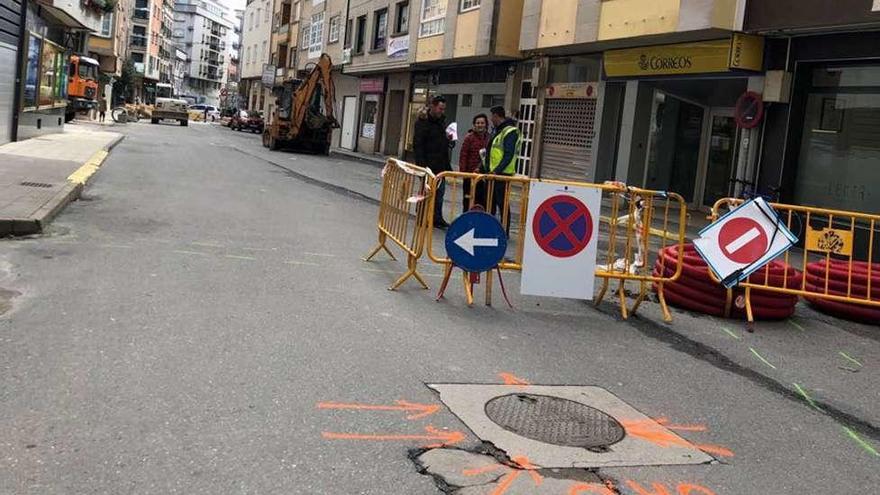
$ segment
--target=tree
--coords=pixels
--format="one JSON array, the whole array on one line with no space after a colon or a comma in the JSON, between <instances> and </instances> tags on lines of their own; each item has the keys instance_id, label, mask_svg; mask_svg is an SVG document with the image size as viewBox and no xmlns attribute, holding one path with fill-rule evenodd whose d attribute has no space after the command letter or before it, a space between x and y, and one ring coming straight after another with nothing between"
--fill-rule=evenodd
<instances>
[{"instance_id":1,"label":"tree","mask_svg":"<svg viewBox=\"0 0 880 495\"><path fill-rule=\"evenodd\" d=\"M139 75L135 69L134 62L130 59L126 59L120 72L120 77L114 81L113 91L114 97L117 101L113 104L118 104L120 99L126 101L132 101L133 99L135 85L139 79Z\"/></svg>"}]
</instances>

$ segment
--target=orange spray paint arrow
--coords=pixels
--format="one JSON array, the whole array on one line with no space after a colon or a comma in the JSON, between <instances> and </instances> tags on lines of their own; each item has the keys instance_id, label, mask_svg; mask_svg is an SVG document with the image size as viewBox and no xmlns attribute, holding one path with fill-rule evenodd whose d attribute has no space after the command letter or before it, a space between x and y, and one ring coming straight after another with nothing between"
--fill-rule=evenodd
<instances>
[{"instance_id":1,"label":"orange spray paint arrow","mask_svg":"<svg viewBox=\"0 0 880 495\"><path fill-rule=\"evenodd\" d=\"M506 493L516 479L524 472L528 472L536 486L540 486L543 481L543 477L537 472L538 468L530 463L527 457L523 456L518 456L511 459L513 466L508 466L504 464L498 464L486 466L479 468L464 470L463 473L466 476L475 476L507 467L511 467L515 469L500 478L498 484L490 495L502 495Z\"/></svg>"},{"instance_id":2,"label":"orange spray paint arrow","mask_svg":"<svg viewBox=\"0 0 880 495\"><path fill-rule=\"evenodd\" d=\"M405 418L411 420L420 419L431 415L439 411L442 406L412 403L402 400L398 400L395 405L373 405L324 402L316 404L318 409L357 410L380 411L403 411L412 413Z\"/></svg>"},{"instance_id":3,"label":"orange spray paint arrow","mask_svg":"<svg viewBox=\"0 0 880 495\"><path fill-rule=\"evenodd\" d=\"M497 375L503 380L505 385L514 385L522 387L528 386L531 384L525 380L521 379L510 373L502 372Z\"/></svg>"},{"instance_id":4,"label":"orange spray paint arrow","mask_svg":"<svg viewBox=\"0 0 880 495\"><path fill-rule=\"evenodd\" d=\"M346 440L396 441L402 441L415 440L428 441L433 443L425 446L425 448L438 448L443 446L452 445L462 442L466 437L464 433L457 431L444 431L438 430L432 426L426 426L424 435L366 434L339 433L327 432L322 433L323 438L327 439Z\"/></svg>"}]
</instances>

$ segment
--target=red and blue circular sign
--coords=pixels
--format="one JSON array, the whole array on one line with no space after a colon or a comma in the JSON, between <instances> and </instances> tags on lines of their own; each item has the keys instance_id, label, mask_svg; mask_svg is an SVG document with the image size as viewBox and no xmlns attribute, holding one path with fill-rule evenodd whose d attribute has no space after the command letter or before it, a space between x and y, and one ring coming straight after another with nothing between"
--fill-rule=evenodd
<instances>
[{"instance_id":1,"label":"red and blue circular sign","mask_svg":"<svg viewBox=\"0 0 880 495\"><path fill-rule=\"evenodd\" d=\"M593 219L589 210L581 201L574 197L566 195L557 195L547 199L537 208L533 221L532 227L535 240L539 247L552 256L560 258L568 258L578 255L588 246L593 236Z\"/></svg>"}]
</instances>

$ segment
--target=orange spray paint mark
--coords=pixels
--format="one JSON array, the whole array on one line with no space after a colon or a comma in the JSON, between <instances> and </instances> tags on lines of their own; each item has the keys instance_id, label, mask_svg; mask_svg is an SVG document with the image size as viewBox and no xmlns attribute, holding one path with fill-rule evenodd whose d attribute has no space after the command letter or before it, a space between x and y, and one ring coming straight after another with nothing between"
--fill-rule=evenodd
<instances>
[{"instance_id":1,"label":"orange spray paint mark","mask_svg":"<svg viewBox=\"0 0 880 495\"><path fill-rule=\"evenodd\" d=\"M515 469L502 477L491 495L503 495L523 472L528 472L536 486L540 486L543 482L543 478L537 471L538 467L531 464L526 456L518 456L511 459L513 466L507 466L503 464L498 464L472 469L464 470L462 475L469 476L475 476L507 467L512 467Z\"/></svg>"},{"instance_id":2,"label":"orange spray paint mark","mask_svg":"<svg viewBox=\"0 0 880 495\"><path fill-rule=\"evenodd\" d=\"M629 488L634 491L638 495L671 495L667 487L662 484L658 483L652 483L652 490L648 490L638 483L632 480L627 480L626 483Z\"/></svg>"},{"instance_id":3,"label":"orange spray paint mark","mask_svg":"<svg viewBox=\"0 0 880 495\"><path fill-rule=\"evenodd\" d=\"M678 484L678 495L695 495L699 494L706 495L716 495L713 491L703 486L699 485L686 483Z\"/></svg>"},{"instance_id":4,"label":"orange spray paint mark","mask_svg":"<svg viewBox=\"0 0 880 495\"><path fill-rule=\"evenodd\" d=\"M503 372L499 373L499 377L503 380L505 385L513 385L523 387L531 385L528 381L521 379L510 373Z\"/></svg>"},{"instance_id":5,"label":"orange spray paint mark","mask_svg":"<svg viewBox=\"0 0 880 495\"><path fill-rule=\"evenodd\" d=\"M682 425L668 424L668 419L664 418L653 420L621 421L628 435L647 441L664 448L674 446L689 448L695 447L707 453L725 457L733 457L734 453L728 449L720 446L708 444L693 444L673 434L668 430L683 431L707 431L706 427L701 425Z\"/></svg>"},{"instance_id":6,"label":"orange spray paint mark","mask_svg":"<svg viewBox=\"0 0 880 495\"><path fill-rule=\"evenodd\" d=\"M582 495L586 494L603 495L615 495L614 491L606 486L600 484L591 483L587 484L580 484L572 486L567 495Z\"/></svg>"},{"instance_id":7,"label":"orange spray paint mark","mask_svg":"<svg viewBox=\"0 0 880 495\"><path fill-rule=\"evenodd\" d=\"M410 413L407 417L408 420L414 420L423 418L434 414L440 410L441 406L412 403L402 400L398 400L395 405L376 405L354 404L327 402L318 403L316 408L321 409L352 410L381 411L404 411Z\"/></svg>"},{"instance_id":8,"label":"orange spray paint mark","mask_svg":"<svg viewBox=\"0 0 880 495\"><path fill-rule=\"evenodd\" d=\"M425 448L437 448L462 442L466 437L462 432L456 431L444 431L438 430L432 426L425 427L426 434L422 435L372 434L361 434L345 433L323 432L322 435L324 439L345 440L389 441L407 441L414 440L434 442L425 446Z\"/></svg>"}]
</instances>

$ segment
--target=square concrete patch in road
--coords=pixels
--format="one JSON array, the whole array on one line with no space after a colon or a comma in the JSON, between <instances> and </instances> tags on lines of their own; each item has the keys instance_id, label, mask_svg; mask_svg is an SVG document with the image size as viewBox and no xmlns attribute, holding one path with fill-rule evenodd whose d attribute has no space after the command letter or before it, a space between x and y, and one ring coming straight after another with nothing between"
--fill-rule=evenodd
<instances>
[{"instance_id":1,"label":"square concrete patch in road","mask_svg":"<svg viewBox=\"0 0 880 495\"><path fill-rule=\"evenodd\" d=\"M523 456L534 466L545 468L593 468L662 465L699 464L711 462L713 458L668 429L630 406L606 390L596 386L526 386L459 384L432 384L428 386L439 393L441 401L480 439L491 443L511 457ZM599 437L620 433L611 444L588 448L553 444L535 439L541 431L556 439L568 438L567 434L580 428L569 419L582 411L608 420L596 422ZM529 437L511 431L511 424L523 424L525 417L540 419L536 429L530 430ZM550 400L554 414L535 415L535 410L530 408L537 398L545 407ZM491 419L487 410L497 418L500 411L511 420L506 429ZM517 407L516 401L525 402L524 408Z\"/></svg>"}]
</instances>

